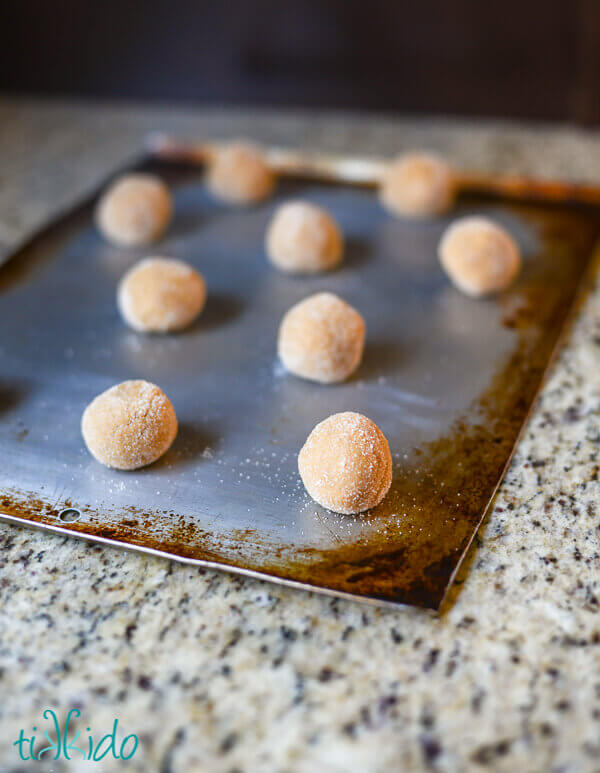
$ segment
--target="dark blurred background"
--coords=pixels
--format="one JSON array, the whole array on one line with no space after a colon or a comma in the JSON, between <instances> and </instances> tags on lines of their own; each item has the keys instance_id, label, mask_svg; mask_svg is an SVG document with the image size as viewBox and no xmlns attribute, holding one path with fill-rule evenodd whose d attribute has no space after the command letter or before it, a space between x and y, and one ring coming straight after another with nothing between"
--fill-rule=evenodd
<instances>
[{"instance_id":1,"label":"dark blurred background","mask_svg":"<svg viewBox=\"0 0 600 773\"><path fill-rule=\"evenodd\" d=\"M407 3L390 0L214 0L210 2L134 0L0 0L0 90L6 93L94 97L204 103L326 107L558 120L589 124L600 122L600 0L416 0Z\"/></svg>"}]
</instances>

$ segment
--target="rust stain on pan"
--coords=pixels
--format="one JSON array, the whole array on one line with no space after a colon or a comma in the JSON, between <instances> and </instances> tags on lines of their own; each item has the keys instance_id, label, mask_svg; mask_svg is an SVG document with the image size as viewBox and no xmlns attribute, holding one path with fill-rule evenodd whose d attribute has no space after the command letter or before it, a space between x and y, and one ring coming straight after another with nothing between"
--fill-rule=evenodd
<instances>
[{"instance_id":1,"label":"rust stain on pan","mask_svg":"<svg viewBox=\"0 0 600 773\"><path fill-rule=\"evenodd\" d=\"M364 536L324 550L273 545L254 530L236 530L220 535L203 531L193 521L168 512L172 524L168 532L155 533L156 514L133 509L116 513L99 512L80 503L60 502L60 509L37 496L0 493L0 511L36 524L59 525L58 512L65 507L78 507L82 513L81 521L60 525L72 533L91 538L100 538L169 554L175 558L205 561L351 595L438 609L457 568L477 530L506 467L550 361L590 259L600 220L594 213L583 218L573 209L519 205L517 213L535 223L542 238L538 270L523 277L518 290L500 298L504 325L516 332L517 344L508 359L502 363L488 388L467 413L470 419L458 419L447 435L410 451L410 461L396 464L391 492L382 504L363 516Z\"/></svg>"}]
</instances>

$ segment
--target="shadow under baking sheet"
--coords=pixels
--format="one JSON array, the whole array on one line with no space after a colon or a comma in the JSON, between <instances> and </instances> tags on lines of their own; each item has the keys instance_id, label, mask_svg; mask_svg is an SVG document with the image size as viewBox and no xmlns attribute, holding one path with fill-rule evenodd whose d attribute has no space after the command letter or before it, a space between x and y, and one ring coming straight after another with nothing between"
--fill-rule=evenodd
<instances>
[{"instance_id":1,"label":"shadow under baking sheet","mask_svg":"<svg viewBox=\"0 0 600 773\"><path fill-rule=\"evenodd\" d=\"M142 336L124 327L114 300L119 277L144 253L108 247L93 229L91 201L44 230L0 269L0 442L0 512L9 520L122 546L364 600L438 608L500 482L593 255L600 224L597 210L557 204L513 202L490 198L462 198L452 215L430 221L401 221L383 212L371 190L301 181L282 184L273 200L244 210L218 205L204 192L199 171L149 162L146 166L166 178L174 188L177 218L173 228L151 253L183 258L204 273L209 291L207 317L179 336ZM391 492L380 506L361 516L339 516L320 507L306 495L297 472L297 452L317 421L345 409L365 413L381 427L390 442L395 467ZM171 451L155 465L131 474L105 469L89 456L80 438L79 419L86 404L105 388L128 378L145 378L160 385L174 403L182 429ZM347 384L318 386L287 375L275 357L278 322L291 305L319 289L336 292L362 312L368 325L364 364ZM495 299L469 300L451 286L436 261L437 242L451 218L484 213L506 226L521 246L525 269L514 287ZM263 246L265 228L278 202L300 196L327 207L343 226L350 258L339 270L319 277L301 278L279 274L266 261Z\"/></svg>"}]
</instances>

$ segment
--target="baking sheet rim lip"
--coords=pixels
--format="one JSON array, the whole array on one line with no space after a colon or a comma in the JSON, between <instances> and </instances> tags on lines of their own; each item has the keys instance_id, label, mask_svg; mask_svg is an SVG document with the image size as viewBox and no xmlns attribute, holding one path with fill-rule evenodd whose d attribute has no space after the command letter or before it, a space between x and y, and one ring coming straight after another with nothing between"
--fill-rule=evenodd
<instances>
[{"instance_id":1,"label":"baking sheet rim lip","mask_svg":"<svg viewBox=\"0 0 600 773\"><path fill-rule=\"evenodd\" d=\"M107 545L111 547L143 554L176 562L185 565L195 566L246 577L283 586L350 601L368 604L374 607L383 607L391 609L420 610L431 615L438 615L441 603L437 607L425 606L417 606L413 604L374 597L358 595L300 581L281 577L277 575L246 568L223 562L181 556L158 549L116 540L101 536L73 530L66 527L31 520L0 511L0 521L41 530L75 539Z\"/></svg>"}]
</instances>

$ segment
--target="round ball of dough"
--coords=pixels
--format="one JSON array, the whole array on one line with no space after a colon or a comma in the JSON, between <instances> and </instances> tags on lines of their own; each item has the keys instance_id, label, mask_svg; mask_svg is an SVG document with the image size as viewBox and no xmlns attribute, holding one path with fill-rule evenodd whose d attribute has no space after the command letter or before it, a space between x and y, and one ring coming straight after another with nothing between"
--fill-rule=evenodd
<instances>
[{"instance_id":1,"label":"round ball of dough","mask_svg":"<svg viewBox=\"0 0 600 773\"><path fill-rule=\"evenodd\" d=\"M263 200L271 194L275 185L275 176L258 149L249 144L239 143L232 143L217 150L215 155L207 170L207 186L214 196L226 202L234 204L249 204Z\"/></svg>"},{"instance_id":2,"label":"round ball of dough","mask_svg":"<svg viewBox=\"0 0 600 773\"><path fill-rule=\"evenodd\" d=\"M144 246L156 241L165 231L171 219L173 206L171 195L167 186L158 177L148 174L129 174L115 181L101 197L96 212L97 226L106 239L120 246Z\"/></svg>"},{"instance_id":3,"label":"round ball of dough","mask_svg":"<svg viewBox=\"0 0 600 773\"><path fill-rule=\"evenodd\" d=\"M358 367L363 353L365 334L365 321L354 308L332 293L323 292L313 295L293 306L284 316L280 326L278 340L278 354L287 370L298 376L322 383L331 383L343 381Z\"/></svg>"},{"instance_id":4,"label":"round ball of dough","mask_svg":"<svg viewBox=\"0 0 600 773\"><path fill-rule=\"evenodd\" d=\"M454 204L455 188L452 170L445 161L432 154L414 153L401 156L391 163L384 173L380 187L380 199L384 207L395 215L425 217L446 212Z\"/></svg>"},{"instance_id":5,"label":"round ball of dough","mask_svg":"<svg viewBox=\"0 0 600 773\"><path fill-rule=\"evenodd\" d=\"M520 270L521 260L518 246L506 230L485 217L472 216L457 220L446 229L439 244L438 253L442 266L454 284L465 293L472 296L480 296L500 291L506 288L514 281Z\"/></svg>"},{"instance_id":6,"label":"round ball of dough","mask_svg":"<svg viewBox=\"0 0 600 773\"><path fill-rule=\"evenodd\" d=\"M140 261L124 275L119 284L117 298L119 309L125 321L136 331L161 333L180 330L190 325L203 309L206 298L206 286L203 277L193 268L183 261L158 257L152 257Z\"/></svg>"},{"instance_id":7,"label":"round ball of dough","mask_svg":"<svg viewBox=\"0 0 600 773\"><path fill-rule=\"evenodd\" d=\"M169 399L158 386L143 380L129 380L114 386L97 396L86 408L82 417L81 427L84 440L90 453L105 466L122 470L138 469L154 462L168 450L176 436L178 425L174 409Z\"/></svg>"},{"instance_id":8,"label":"round ball of dough","mask_svg":"<svg viewBox=\"0 0 600 773\"><path fill-rule=\"evenodd\" d=\"M381 502L389 490L392 479L392 460L387 440L377 425L364 415L352 412L336 413L321 422L313 429L300 452L298 462L300 476L309 495L325 508L344 514L356 514L374 507Z\"/></svg>"},{"instance_id":9,"label":"round ball of dough","mask_svg":"<svg viewBox=\"0 0 600 773\"><path fill-rule=\"evenodd\" d=\"M303 201L292 201L280 206L275 213L268 227L266 237L266 249L268 257L277 268L290 273L311 274L331 270L341 263L343 252L343 239L340 228L330 214L324 209L314 204Z\"/></svg>"}]
</instances>

